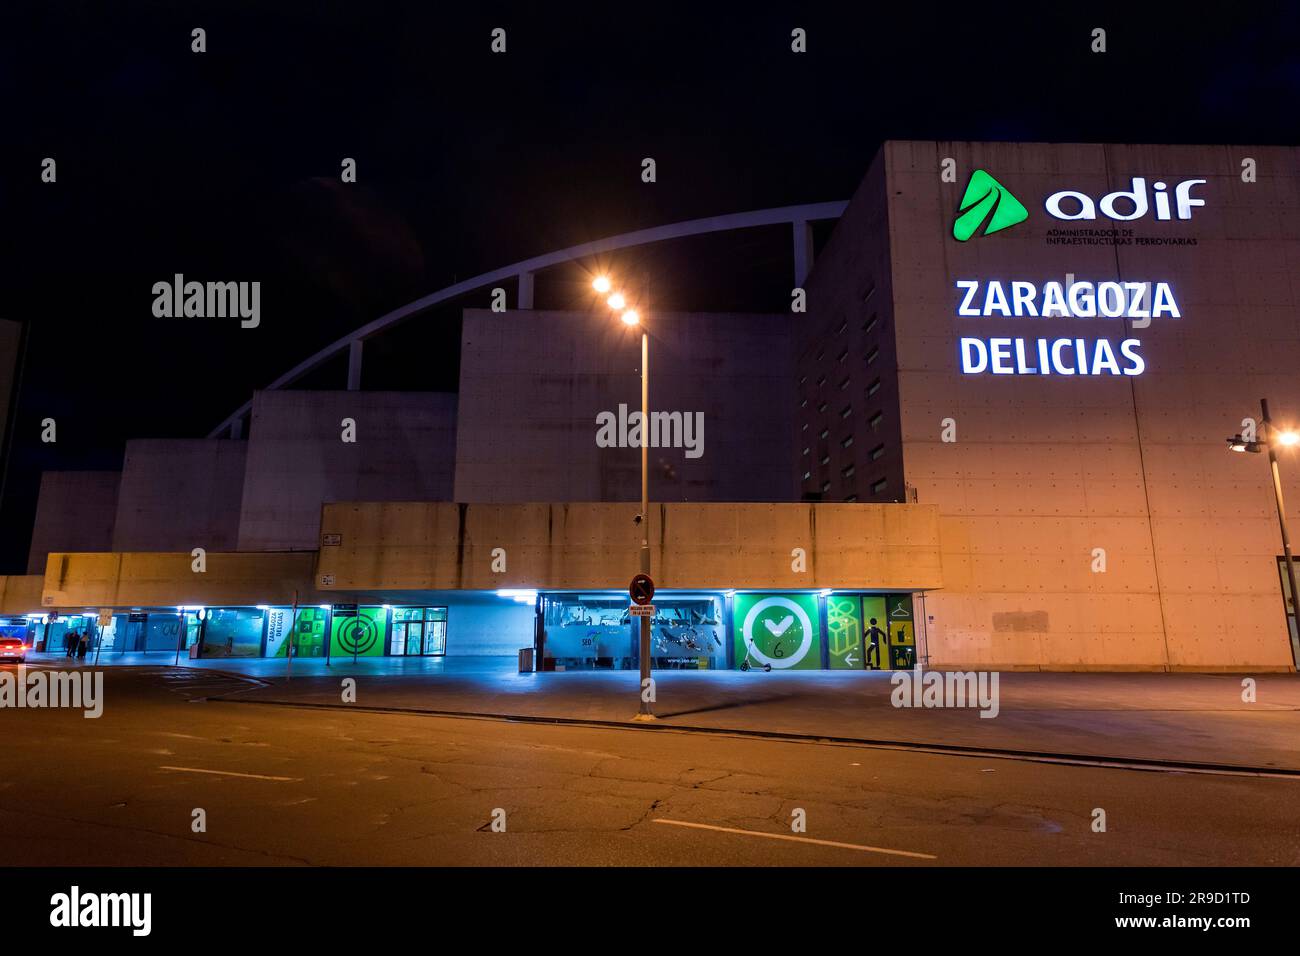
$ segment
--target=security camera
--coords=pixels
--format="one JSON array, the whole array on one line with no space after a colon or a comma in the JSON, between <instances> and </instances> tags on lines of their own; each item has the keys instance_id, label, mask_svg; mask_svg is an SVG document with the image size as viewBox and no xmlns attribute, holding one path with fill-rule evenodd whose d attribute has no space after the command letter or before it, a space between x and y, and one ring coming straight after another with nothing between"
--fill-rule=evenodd
<instances>
[{"instance_id":1,"label":"security camera","mask_svg":"<svg viewBox=\"0 0 1300 956\"><path fill-rule=\"evenodd\" d=\"M644 517L640 514L635 515L633 520L635 525L639 525L642 521Z\"/></svg>"}]
</instances>

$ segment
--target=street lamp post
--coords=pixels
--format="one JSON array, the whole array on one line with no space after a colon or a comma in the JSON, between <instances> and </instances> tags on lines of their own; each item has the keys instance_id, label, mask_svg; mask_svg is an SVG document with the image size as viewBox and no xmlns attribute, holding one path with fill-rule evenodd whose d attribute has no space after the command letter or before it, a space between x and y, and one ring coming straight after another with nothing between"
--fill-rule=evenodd
<instances>
[{"instance_id":1,"label":"street lamp post","mask_svg":"<svg viewBox=\"0 0 1300 956\"><path fill-rule=\"evenodd\" d=\"M641 333L641 428L640 435L641 479L641 506L637 521L641 531L640 556L640 572L648 577L651 569L649 538L648 487L648 454L650 419L648 404L648 331L642 324ZM652 721L656 719L647 691L651 686L651 661L650 644L651 618L642 615L639 619L639 709L633 720ZM625 325L636 326L642 323L636 309L628 308L625 296L620 292L614 291L605 302L610 308L619 313ZM593 281L593 288L600 293L611 293L612 285L607 276L600 276Z\"/></svg>"},{"instance_id":2,"label":"street lamp post","mask_svg":"<svg viewBox=\"0 0 1300 956\"><path fill-rule=\"evenodd\" d=\"M1265 428L1264 437L1268 455L1284 553L1284 560L1290 593L1291 607L1296 611L1300 611L1300 594L1297 590L1296 575L1286 520L1279 466L1275 448L1273 429L1266 399L1261 399L1262 422ZM1279 437L1281 441L1288 444L1295 444L1294 432L1286 432Z\"/></svg>"},{"instance_id":3,"label":"street lamp post","mask_svg":"<svg viewBox=\"0 0 1300 956\"><path fill-rule=\"evenodd\" d=\"M1291 430L1275 431L1270 415L1267 399L1261 399L1261 432L1255 441L1247 441L1240 434L1227 440L1232 451L1257 453L1261 450L1267 450L1284 554L1284 562L1290 595L1291 614L1296 616L1300 625L1300 593L1297 588L1295 568L1286 519L1279 464L1276 452L1276 445L1294 446L1300 443L1300 433ZM1300 665L1294 639L1290 633L1290 621L1288 620L1288 637L1293 646L1293 663Z\"/></svg>"},{"instance_id":4,"label":"street lamp post","mask_svg":"<svg viewBox=\"0 0 1300 956\"><path fill-rule=\"evenodd\" d=\"M641 426L641 521L640 572L649 576L651 569L649 541L648 486L648 451L650 423L648 405L648 332L643 326L641 340L641 405L642 413ZM651 617L641 616L640 623L639 658L640 662L640 702L637 720L654 719L651 703L647 698L651 671L650 638Z\"/></svg>"}]
</instances>

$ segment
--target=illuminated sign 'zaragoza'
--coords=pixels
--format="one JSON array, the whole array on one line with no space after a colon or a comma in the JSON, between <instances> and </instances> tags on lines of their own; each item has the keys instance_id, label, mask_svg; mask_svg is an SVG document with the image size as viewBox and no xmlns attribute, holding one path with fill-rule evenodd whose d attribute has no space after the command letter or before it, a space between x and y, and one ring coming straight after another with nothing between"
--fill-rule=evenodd
<instances>
[{"instance_id":1,"label":"illuminated sign 'zaragoza'","mask_svg":"<svg viewBox=\"0 0 1300 956\"><path fill-rule=\"evenodd\" d=\"M979 280L957 280L956 286L965 293L958 310L958 316L978 317L999 315L1006 317L1116 317L1133 318L1182 317L1168 282L1149 283L1127 282L1074 282L1067 288L1061 282L1046 282L1040 289L1034 282L1020 281L983 283Z\"/></svg>"},{"instance_id":2,"label":"illuminated sign 'zaragoza'","mask_svg":"<svg viewBox=\"0 0 1300 956\"><path fill-rule=\"evenodd\" d=\"M1033 282L1014 280L1008 283L958 279L956 286L965 293L957 313L964 317L1092 318L1096 317L1128 319L1181 318L1181 314L1169 283L1102 282L1044 283L1041 288ZM1147 367L1140 353L1141 340L1127 337L1115 343L1106 338L965 337L959 340L961 367L964 374L1091 376L1138 376Z\"/></svg>"}]
</instances>

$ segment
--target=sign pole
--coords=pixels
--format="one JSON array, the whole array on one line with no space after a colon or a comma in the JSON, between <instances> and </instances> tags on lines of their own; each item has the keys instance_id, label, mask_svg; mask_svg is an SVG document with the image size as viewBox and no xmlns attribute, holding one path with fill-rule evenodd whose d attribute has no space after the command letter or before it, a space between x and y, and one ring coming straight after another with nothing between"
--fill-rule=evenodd
<instances>
[{"instance_id":1,"label":"sign pole","mask_svg":"<svg viewBox=\"0 0 1300 956\"><path fill-rule=\"evenodd\" d=\"M292 675L292 658L295 651L296 637L296 619L298 611L298 590L294 591L292 610L291 613L291 626L286 653L287 662L286 677L286 682L290 680Z\"/></svg>"},{"instance_id":2,"label":"sign pole","mask_svg":"<svg viewBox=\"0 0 1300 956\"><path fill-rule=\"evenodd\" d=\"M98 616L98 633L96 639L95 657L93 666L97 667L100 655L100 649L102 645L104 624L104 610L100 609ZM111 611L108 616L110 625L112 621Z\"/></svg>"}]
</instances>

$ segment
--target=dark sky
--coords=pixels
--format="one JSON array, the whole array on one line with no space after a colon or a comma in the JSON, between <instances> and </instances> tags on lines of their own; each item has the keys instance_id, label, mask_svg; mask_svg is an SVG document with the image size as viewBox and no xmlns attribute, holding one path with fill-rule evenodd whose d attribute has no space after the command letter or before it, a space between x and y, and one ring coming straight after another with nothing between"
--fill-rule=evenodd
<instances>
[{"instance_id":1,"label":"dark sky","mask_svg":"<svg viewBox=\"0 0 1300 956\"><path fill-rule=\"evenodd\" d=\"M283 0L197 4L46 1L0 7L0 317L29 322L29 340L0 525L0 572L22 572L41 470L118 468L126 438L202 436L258 388L328 342L399 305L460 279L560 247L628 230L712 214L849 197L881 141L892 138L1163 142L1300 143L1300 16L1249 3L1215 5L1041 4L1021 13L999 4L843 4L518 4L412 5ZM659 303L685 308L779 308L789 285L786 235L782 231L641 254L623 267L653 269ZM488 304L484 294L428 314L367 354L366 387L455 389L459 307ZM177 272L196 279L262 282L262 327L246 332L235 321L154 319L151 286ZM567 305L572 276L561 272L539 287L539 305ZM358 160L358 184L339 183L344 156ZM807 29L809 53L790 53L790 30ZM640 182L640 159L657 159L658 183ZM1092 28L1107 29L1108 53L1089 52ZM41 159L57 159L58 183L40 183ZM58 443L40 443L40 419L58 422ZM507 30L507 54L490 53L490 30ZM208 53L191 53L191 29L207 30ZM341 369L331 371L308 384L341 388Z\"/></svg>"}]
</instances>

